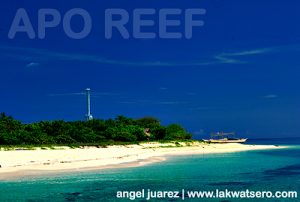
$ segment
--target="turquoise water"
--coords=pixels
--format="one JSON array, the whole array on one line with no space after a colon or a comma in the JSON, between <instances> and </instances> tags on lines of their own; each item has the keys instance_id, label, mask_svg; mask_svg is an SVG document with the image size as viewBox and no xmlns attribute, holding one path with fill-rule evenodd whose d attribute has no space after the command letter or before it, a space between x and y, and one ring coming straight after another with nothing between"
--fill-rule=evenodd
<instances>
[{"instance_id":1,"label":"turquoise water","mask_svg":"<svg viewBox=\"0 0 300 202\"><path fill-rule=\"evenodd\" d=\"M231 190L268 190L272 191L293 190L300 192L300 146L293 146L289 149L260 151L254 151L224 154L199 155L174 157L169 158L168 161L149 165L143 167L115 169L94 172L74 173L74 174L38 177L25 179L20 179L12 181L0 182L0 201L131 201L127 199L120 200L116 198L117 191L137 191L143 189L149 189L157 191L162 190L170 190L174 191L183 189L188 190L213 190L217 189L222 190L226 189ZM237 200L227 199L210 200L208 199L194 199L193 201L295 201L290 199L268 199L263 200L254 199L250 200L242 199ZM298 141L293 140L285 144L291 144L300 145ZM166 199L164 201L180 201L182 200ZM163 200L150 200L153 201L161 201ZM138 201L147 201L139 199ZM273 142L269 139L269 143Z\"/></svg>"}]
</instances>

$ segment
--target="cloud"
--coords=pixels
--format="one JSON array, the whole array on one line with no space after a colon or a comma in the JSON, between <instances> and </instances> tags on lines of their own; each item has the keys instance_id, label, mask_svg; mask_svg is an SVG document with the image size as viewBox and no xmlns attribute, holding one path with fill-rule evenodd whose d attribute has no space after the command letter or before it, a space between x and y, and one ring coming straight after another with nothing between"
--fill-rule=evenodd
<instances>
[{"instance_id":1,"label":"cloud","mask_svg":"<svg viewBox=\"0 0 300 202\"><path fill-rule=\"evenodd\" d=\"M262 54L268 52L272 51L270 50L272 49L266 48L262 49L259 49L247 51L236 52L234 53L228 53L224 55L231 56L244 56L253 55Z\"/></svg>"},{"instance_id":2,"label":"cloud","mask_svg":"<svg viewBox=\"0 0 300 202\"><path fill-rule=\"evenodd\" d=\"M195 135L204 135L205 134L205 130L203 129L199 129L201 130L195 131L192 133Z\"/></svg>"},{"instance_id":3,"label":"cloud","mask_svg":"<svg viewBox=\"0 0 300 202\"><path fill-rule=\"evenodd\" d=\"M215 110L219 110L224 108L219 107L205 106L198 106L200 107L195 107L189 108L189 110L196 111L204 111Z\"/></svg>"},{"instance_id":4,"label":"cloud","mask_svg":"<svg viewBox=\"0 0 300 202\"><path fill-rule=\"evenodd\" d=\"M267 95L263 96L263 98L268 99L274 99L278 98L278 95L272 94Z\"/></svg>"},{"instance_id":5,"label":"cloud","mask_svg":"<svg viewBox=\"0 0 300 202\"><path fill-rule=\"evenodd\" d=\"M81 93L67 93L53 94L49 94L47 95L53 97L60 96L72 96L81 95L85 95L85 93L83 92L79 92Z\"/></svg>"},{"instance_id":6,"label":"cloud","mask_svg":"<svg viewBox=\"0 0 300 202\"><path fill-rule=\"evenodd\" d=\"M207 56L204 58L186 62L186 61L135 61L128 61L112 59L109 59L99 55L92 55L73 53L67 53L52 51L44 49L27 48L17 47L0 46L1 55L2 59L4 57L28 62L27 66L29 67L38 66L40 62L47 61L55 61L78 62L87 62L105 64L111 65L134 66L158 66L162 67L185 66L204 66L220 64L238 64L245 63L245 61L241 61L240 57L267 53L271 49L259 49L242 51L238 52L224 53L219 54L210 56Z\"/></svg>"},{"instance_id":7,"label":"cloud","mask_svg":"<svg viewBox=\"0 0 300 202\"><path fill-rule=\"evenodd\" d=\"M229 64L234 64L241 63L241 61L234 59L232 59L226 56L226 57L221 54L222 55L218 55L214 57L214 58L220 62L220 63Z\"/></svg>"},{"instance_id":8,"label":"cloud","mask_svg":"<svg viewBox=\"0 0 300 202\"><path fill-rule=\"evenodd\" d=\"M186 104L189 102L177 101L164 101L148 100L134 100L130 101L121 101L118 103L123 104L134 104L151 105L177 105Z\"/></svg>"},{"instance_id":9,"label":"cloud","mask_svg":"<svg viewBox=\"0 0 300 202\"><path fill-rule=\"evenodd\" d=\"M118 93L104 92L92 92L91 95L92 97L96 97L111 96L117 96L122 95L122 93ZM60 96L76 96L80 95L78 96L86 95L86 93L84 92L77 92L73 93L59 93L49 94L47 95L53 97Z\"/></svg>"},{"instance_id":10,"label":"cloud","mask_svg":"<svg viewBox=\"0 0 300 202\"><path fill-rule=\"evenodd\" d=\"M187 95L191 96L198 95L198 93L196 92L186 92Z\"/></svg>"},{"instance_id":11,"label":"cloud","mask_svg":"<svg viewBox=\"0 0 300 202\"><path fill-rule=\"evenodd\" d=\"M272 49L266 48L262 48L264 49L260 49L244 51L228 53L223 53L215 56L216 61L217 60L221 63L229 64L233 64L246 63L245 61L242 61L238 59L233 59L235 58L245 56L258 55L267 53L272 51Z\"/></svg>"},{"instance_id":12,"label":"cloud","mask_svg":"<svg viewBox=\"0 0 300 202\"><path fill-rule=\"evenodd\" d=\"M27 64L26 67L28 68L32 68L40 66L40 63L35 62L31 62Z\"/></svg>"},{"instance_id":13,"label":"cloud","mask_svg":"<svg viewBox=\"0 0 300 202\"><path fill-rule=\"evenodd\" d=\"M185 102L171 101L161 101L163 102L158 102L155 104L164 105L176 105L185 103Z\"/></svg>"}]
</instances>

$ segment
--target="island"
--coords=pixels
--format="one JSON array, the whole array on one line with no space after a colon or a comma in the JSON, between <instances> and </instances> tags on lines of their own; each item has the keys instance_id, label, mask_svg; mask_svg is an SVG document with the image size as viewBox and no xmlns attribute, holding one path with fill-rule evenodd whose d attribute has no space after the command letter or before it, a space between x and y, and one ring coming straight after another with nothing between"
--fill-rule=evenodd
<instances>
[{"instance_id":1,"label":"island","mask_svg":"<svg viewBox=\"0 0 300 202\"><path fill-rule=\"evenodd\" d=\"M167 156L176 155L193 155L232 152L265 149L272 149L281 148L271 145L245 145L236 143L224 144L212 144L197 140L192 140L192 134L188 133L183 127L178 124L171 124L167 126L161 125L158 119L151 117L147 117L139 119L135 119L119 116L114 119L103 120L95 119L88 121L76 121L70 122L62 121L44 121L28 124L24 124L16 120L12 117L2 113L0 116L0 143L1 147L0 156L0 179L30 175L35 175L38 173L43 173L79 171L110 168L116 168L134 166L142 166L149 163L160 162L166 160Z\"/></svg>"}]
</instances>

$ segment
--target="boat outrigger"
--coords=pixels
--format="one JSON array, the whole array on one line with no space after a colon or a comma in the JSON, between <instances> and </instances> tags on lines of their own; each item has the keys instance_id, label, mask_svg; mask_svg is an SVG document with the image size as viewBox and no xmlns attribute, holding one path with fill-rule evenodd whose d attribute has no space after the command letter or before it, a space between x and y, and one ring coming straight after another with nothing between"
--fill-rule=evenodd
<instances>
[{"instance_id":1,"label":"boat outrigger","mask_svg":"<svg viewBox=\"0 0 300 202\"><path fill-rule=\"evenodd\" d=\"M207 140L204 139L203 141L210 143L243 143L247 141L247 138L237 138L235 137L235 133L230 133L218 132L216 133L212 133L211 135L211 139Z\"/></svg>"}]
</instances>

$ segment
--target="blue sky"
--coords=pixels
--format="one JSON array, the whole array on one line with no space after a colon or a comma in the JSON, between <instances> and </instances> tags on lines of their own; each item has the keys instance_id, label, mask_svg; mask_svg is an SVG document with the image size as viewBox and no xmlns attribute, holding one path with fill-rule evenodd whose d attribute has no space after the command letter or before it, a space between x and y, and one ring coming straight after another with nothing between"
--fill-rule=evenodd
<instances>
[{"instance_id":1,"label":"blue sky","mask_svg":"<svg viewBox=\"0 0 300 202\"><path fill-rule=\"evenodd\" d=\"M26 123L35 121L59 119L68 120L83 120L85 113L85 99L82 93L87 86L93 90L92 111L95 118L111 118L120 114L136 118L147 116L159 117L163 124L180 123L197 136L214 131L236 131L245 137L299 137L300 125L300 96L299 92L300 80L299 58L300 50L299 2L295 0L250 0L240 1L236 0L168 1L147 1L143 0L123 1L74 1L66 3L61 1L50 1L13 0L0 3L0 90L1 94L0 109ZM204 27L194 28L193 39L124 39L116 32L110 40L104 38L104 13L106 8L122 8L130 12L137 8L182 8L204 8L208 12L200 18L205 22ZM27 35L20 33L13 39L8 39L8 32L18 8L25 8L36 31L37 27L37 11L41 8L56 8L63 14L73 8L83 8L89 12L93 20L93 30L87 38L79 40L70 39L64 33L61 25L47 31L46 39L28 39ZM82 22L80 18L74 18L73 26L80 29ZM132 30L132 23L128 23L128 29ZM151 18L158 23L156 15ZM157 31L157 25L151 31Z\"/></svg>"}]
</instances>

